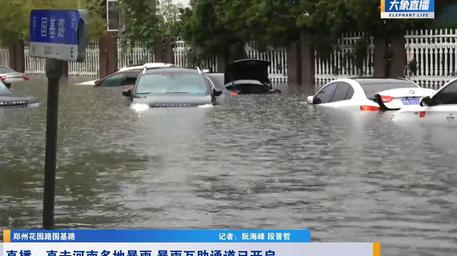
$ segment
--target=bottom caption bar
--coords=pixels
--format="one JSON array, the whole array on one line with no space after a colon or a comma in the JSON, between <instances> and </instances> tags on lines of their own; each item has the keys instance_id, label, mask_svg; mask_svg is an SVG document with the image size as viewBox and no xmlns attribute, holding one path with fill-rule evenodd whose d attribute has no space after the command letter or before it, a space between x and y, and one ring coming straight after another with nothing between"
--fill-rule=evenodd
<instances>
[{"instance_id":1,"label":"bottom caption bar","mask_svg":"<svg viewBox=\"0 0 457 256\"><path fill-rule=\"evenodd\" d=\"M70 231L54 231L8 230L3 233L3 242L0 249L1 255L8 256L381 256L381 248L380 243L311 243L309 230L270 230L266 231L258 230L254 231L238 230L200 230L172 231L168 230L142 231Z\"/></svg>"}]
</instances>

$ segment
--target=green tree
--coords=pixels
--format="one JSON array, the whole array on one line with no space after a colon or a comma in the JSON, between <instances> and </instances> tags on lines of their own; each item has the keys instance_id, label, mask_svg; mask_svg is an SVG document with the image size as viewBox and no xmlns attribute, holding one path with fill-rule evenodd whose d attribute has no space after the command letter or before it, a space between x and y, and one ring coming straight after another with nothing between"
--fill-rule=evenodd
<instances>
[{"instance_id":1,"label":"green tree","mask_svg":"<svg viewBox=\"0 0 457 256\"><path fill-rule=\"evenodd\" d=\"M233 49L238 45L244 45L243 40L236 32L230 24L226 24L221 20L224 1L216 0L199 0L195 1L191 1L191 7L184 10L181 17L182 23L182 33L183 39L191 45L193 50L192 55L195 61L202 58L215 55L222 56L227 58L236 54L239 50ZM244 2L241 0L235 0L235 2Z\"/></svg>"},{"instance_id":2,"label":"green tree","mask_svg":"<svg viewBox=\"0 0 457 256\"><path fill-rule=\"evenodd\" d=\"M366 36L373 36L387 38L401 34L407 30L435 26L440 23L432 20L384 20L380 18L380 0L375 0L192 0L190 8L182 12L183 36L198 52L208 55L230 55L230 49L236 48L248 41L255 41L259 50L264 50L266 46L286 46L292 41L297 40L301 31L306 31L312 43L323 57L328 56L337 40L345 32L364 32ZM437 16L450 5L455 5L455 0L437 0ZM360 42L357 48L359 59L363 57L363 47L366 43Z\"/></svg>"},{"instance_id":3,"label":"green tree","mask_svg":"<svg viewBox=\"0 0 457 256\"><path fill-rule=\"evenodd\" d=\"M23 1L15 0L10 1L4 1L0 2L0 44L7 45L18 40L22 40L26 38L28 26L28 19L26 15L27 11L31 9L29 5L31 3L24 3Z\"/></svg>"},{"instance_id":4,"label":"green tree","mask_svg":"<svg viewBox=\"0 0 457 256\"><path fill-rule=\"evenodd\" d=\"M169 35L175 37L179 37L180 29L179 27L180 25L179 21L180 17L180 11L183 7L179 4L175 4L173 0L159 0L160 4L158 9L159 11L160 26L160 30L162 34Z\"/></svg>"},{"instance_id":5,"label":"green tree","mask_svg":"<svg viewBox=\"0 0 457 256\"><path fill-rule=\"evenodd\" d=\"M0 25L0 44L7 45L14 42L28 39L30 10L39 8L44 9L48 8L53 9L66 9L85 8L89 11L90 27L90 36L93 38L98 38L104 29L104 19L102 16L102 0L82 0L78 1L70 0L11 0L7 1L0 1Z\"/></svg>"},{"instance_id":6,"label":"green tree","mask_svg":"<svg viewBox=\"0 0 457 256\"><path fill-rule=\"evenodd\" d=\"M194 53L201 56L210 55L215 55L224 56L228 61L245 56L244 49L245 43L252 41L256 43L256 47L261 50L265 50L267 46L286 46L290 41L298 39L299 33L299 29L297 25L297 17L302 13L299 0L290 0L288 1L278 0L195 0L191 2L191 7L183 11L181 17L183 30L182 31L183 38L192 45L193 49L198 49Z\"/></svg>"},{"instance_id":7,"label":"green tree","mask_svg":"<svg viewBox=\"0 0 457 256\"><path fill-rule=\"evenodd\" d=\"M122 33L123 40L132 44L139 43L144 43L147 48L151 50L154 49L154 43L156 39L160 34L160 19L158 15L158 1L154 0L122 0L120 1L125 29Z\"/></svg>"},{"instance_id":8,"label":"green tree","mask_svg":"<svg viewBox=\"0 0 457 256\"><path fill-rule=\"evenodd\" d=\"M217 12L220 13L219 21L231 29L231 31L244 41L253 41L260 50L264 50L268 46L286 46L290 41L298 39L299 30L296 24L297 18L302 12L300 8L300 0L291 0L287 1L281 0L245 0L243 1L221 0L217 6Z\"/></svg>"}]
</instances>

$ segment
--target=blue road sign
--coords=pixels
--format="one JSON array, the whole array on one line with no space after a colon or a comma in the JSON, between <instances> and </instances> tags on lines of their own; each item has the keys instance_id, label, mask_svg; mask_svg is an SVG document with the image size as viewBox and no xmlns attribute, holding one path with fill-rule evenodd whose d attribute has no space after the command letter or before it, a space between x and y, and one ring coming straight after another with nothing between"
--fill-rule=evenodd
<instances>
[{"instance_id":1,"label":"blue road sign","mask_svg":"<svg viewBox=\"0 0 457 256\"><path fill-rule=\"evenodd\" d=\"M85 11L75 10L32 10L30 20L30 55L35 57L50 58L67 61L82 61L85 54L85 48L87 41L86 34L86 15Z\"/></svg>"}]
</instances>

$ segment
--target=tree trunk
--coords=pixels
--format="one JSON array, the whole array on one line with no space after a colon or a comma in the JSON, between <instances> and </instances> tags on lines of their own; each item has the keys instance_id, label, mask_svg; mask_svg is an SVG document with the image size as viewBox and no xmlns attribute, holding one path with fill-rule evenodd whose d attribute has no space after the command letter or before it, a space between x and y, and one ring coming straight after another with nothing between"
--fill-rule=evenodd
<instances>
[{"instance_id":1,"label":"tree trunk","mask_svg":"<svg viewBox=\"0 0 457 256\"><path fill-rule=\"evenodd\" d=\"M10 66L10 67L19 72L25 72L25 63L24 46L24 42L21 40L19 40L14 42L9 45Z\"/></svg>"},{"instance_id":2,"label":"tree trunk","mask_svg":"<svg viewBox=\"0 0 457 256\"><path fill-rule=\"evenodd\" d=\"M375 38L374 42L375 46L374 57L374 77L377 78L384 78L387 76L386 67L387 69L386 50L386 39L384 38Z\"/></svg>"},{"instance_id":3,"label":"tree trunk","mask_svg":"<svg viewBox=\"0 0 457 256\"><path fill-rule=\"evenodd\" d=\"M118 66L117 37L107 35L99 39L100 54L99 55L99 63L100 77L103 77L113 73L118 70Z\"/></svg>"},{"instance_id":4,"label":"tree trunk","mask_svg":"<svg viewBox=\"0 0 457 256\"><path fill-rule=\"evenodd\" d=\"M290 43L288 47L287 48L287 65L288 83L291 84L296 85L300 85L301 83L301 67L300 52L300 48L299 43L300 42L297 41Z\"/></svg>"},{"instance_id":5,"label":"tree trunk","mask_svg":"<svg viewBox=\"0 0 457 256\"><path fill-rule=\"evenodd\" d=\"M306 95L313 95L315 87L315 77L314 54L314 50L310 42L309 37L310 37L309 33L302 32L300 36L300 49L301 71L301 87Z\"/></svg>"},{"instance_id":6,"label":"tree trunk","mask_svg":"<svg viewBox=\"0 0 457 256\"><path fill-rule=\"evenodd\" d=\"M407 64L407 58L405 46L405 41L404 34L399 34L401 35L395 35L391 38L390 43L391 60L389 72L389 77L396 78L404 77L405 76L404 72Z\"/></svg>"}]
</instances>

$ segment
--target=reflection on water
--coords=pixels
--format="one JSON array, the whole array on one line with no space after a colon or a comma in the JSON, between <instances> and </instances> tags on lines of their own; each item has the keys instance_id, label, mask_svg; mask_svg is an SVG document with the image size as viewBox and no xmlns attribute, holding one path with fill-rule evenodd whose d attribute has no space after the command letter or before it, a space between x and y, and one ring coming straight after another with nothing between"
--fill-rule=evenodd
<instances>
[{"instance_id":1,"label":"reflection on water","mask_svg":"<svg viewBox=\"0 0 457 256\"><path fill-rule=\"evenodd\" d=\"M79 86L66 86L61 88L56 223L63 228L312 228L313 241L382 241L384 255L451 255L457 248L457 175L455 167L457 153L455 129L451 127L420 127L395 125L390 120L390 113L383 114L334 112L305 105L305 95L294 89L281 95L221 97L219 107L196 109L155 109L139 114L128 108L118 89L108 89ZM5 227L18 228L40 228L43 173L46 87L44 80L16 87L17 92L37 96L43 105L36 109L0 110L0 229Z\"/></svg>"}]
</instances>

